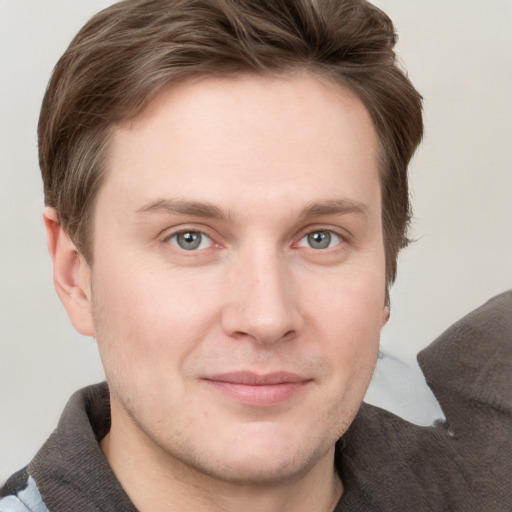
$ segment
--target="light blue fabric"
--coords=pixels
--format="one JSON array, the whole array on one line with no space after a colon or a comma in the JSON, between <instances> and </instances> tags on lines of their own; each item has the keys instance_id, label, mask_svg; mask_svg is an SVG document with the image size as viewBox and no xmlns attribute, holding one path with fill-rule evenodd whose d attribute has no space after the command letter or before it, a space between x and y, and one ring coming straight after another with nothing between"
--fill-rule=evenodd
<instances>
[{"instance_id":1,"label":"light blue fabric","mask_svg":"<svg viewBox=\"0 0 512 512\"><path fill-rule=\"evenodd\" d=\"M29 477L27 487L15 496L8 496L0 500L0 512L50 512L43 501L36 484L32 477Z\"/></svg>"}]
</instances>

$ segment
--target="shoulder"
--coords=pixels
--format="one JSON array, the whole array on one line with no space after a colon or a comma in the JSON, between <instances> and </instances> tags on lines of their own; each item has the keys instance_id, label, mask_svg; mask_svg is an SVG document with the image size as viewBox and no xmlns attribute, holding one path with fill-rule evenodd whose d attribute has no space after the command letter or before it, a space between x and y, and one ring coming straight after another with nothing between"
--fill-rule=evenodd
<instances>
[{"instance_id":1,"label":"shoulder","mask_svg":"<svg viewBox=\"0 0 512 512\"><path fill-rule=\"evenodd\" d=\"M470 437L474 445L475 430L481 425L492 423L495 428L506 425L507 431L512 425L512 404L511 400L512 378L512 290L495 297L454 324L425 350L418 355L418 360L428 383L439 401L451 427L458 429L460 435ZM489 431L487 427L482 430L485 438L489 438Z\"/></svg>"},{"instance_id":2,"label":"shoulder","mask_svg":"<svg viewBox=\"0 0 512 512\"><path fill-rule=\"evenodd\" d=\"M0 512L49 512L41 497L35 481L28 475L27 468L23 468L9 478L0 491Z\"/></svg>"},{"instance_id":3,"label":"shoulder","mask_svg":"<svg viewBox=\"0 0 512 512\"><path fill-rule=\"evenodd\" d=\"M503 512L512 510L512 490L510 480L512 465L512 290L492 299L457 322L419 355L419 362L428 383L439 401L447 421L428 427L414 425L387 411L364 404L338 446L337 464L347 492L346 501L340 502L340 509L364 502L364 510L433 510Z\"/></svg>"}]
</instances>

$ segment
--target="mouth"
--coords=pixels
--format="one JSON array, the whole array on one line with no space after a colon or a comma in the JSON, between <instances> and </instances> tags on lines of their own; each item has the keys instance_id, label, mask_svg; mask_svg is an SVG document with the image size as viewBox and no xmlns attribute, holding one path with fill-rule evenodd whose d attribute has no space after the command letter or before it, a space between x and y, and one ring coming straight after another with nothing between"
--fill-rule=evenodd
<instances>
[{"instance_id":1,"label":"mouth","mask_svg":"<svg viewBox=\"0 0 512 512\"><path fill-rule=\"evenodd\" d=\"M251 372L234 372L210 376L202 380L213 389L243 405L255 407L270 407L279 405L285 403L304 391L312 383L312 379L301 376L293 373L283 372L279 372L264 374L259 374Z\"/></svg>"}]
</instances>

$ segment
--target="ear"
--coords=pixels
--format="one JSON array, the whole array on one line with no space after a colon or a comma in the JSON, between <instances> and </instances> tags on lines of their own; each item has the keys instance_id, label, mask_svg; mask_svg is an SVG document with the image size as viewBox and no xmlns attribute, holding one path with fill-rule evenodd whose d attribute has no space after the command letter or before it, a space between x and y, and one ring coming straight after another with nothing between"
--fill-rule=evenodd
<instances>
[{"instance_id":1,"label":"ear","mask_svg":"<svg viewBox=\"0 0 512 512\"><path fill-rule=\"evenodd\" d=\"M385 305L383 311L381 328L383 328L387 323L390 317L390 309L389 305Z\"/></svg>"},{"instance_id":2,"label":"ear","mask_svg":"<svg viewBox=\"0 0 512 512\"><path fill-rule=\"evenodd\" d=\"M61 225L55 208L46 207L43 214L47 237L48 248L53 265L53 280L58 295L67 312L72 324L78 332L86 336L95 337L91 303L91 274L89 265L78 251Z\"/></svg>"}]
</instances>

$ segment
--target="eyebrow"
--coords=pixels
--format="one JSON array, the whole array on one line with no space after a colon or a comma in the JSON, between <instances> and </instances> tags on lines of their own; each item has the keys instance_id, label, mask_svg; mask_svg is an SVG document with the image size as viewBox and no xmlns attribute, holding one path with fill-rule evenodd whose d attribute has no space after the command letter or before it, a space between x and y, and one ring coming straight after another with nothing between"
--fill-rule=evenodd
<instances>
[{"instance_id":1,"label":"eyebrow","mask_svg":"<svg viewBox=\"0 0 512 512\"><path fill-rule=\"evenodd\" d=\"M224 220L231 216L217 206L210 203L177 199L159 199L145 205L136 211L137 215L148 213L179 214ZM303 220L326 215L338 215L355 214L369 216L369 212L368 208L365 204L345 198L317 202L313 202L305 206L301 212L300 217Z\"/></svg>"},{"instance_id":2,"label":"eyebrow","mask_svg":"<svg viewBox=\"0 0 512 512\"><path fill-rule=\"evenodd\" d=\"M369 209L365 204L345 198L343 199L337 199L311 203L302 210L301 217L305 220L313 217L317 217L325 215L340 215L353 214L364 215L365 217L369 217Z\"/></svg>"},{"instance_id":3,"label":"eyebrow","mask_svg":"<svg viewBox=\"0 0 512 512\"><path fill-rule=\"evenodd\" d=\"M221 208L209 203L176 199L159 199L145 205L136 211L137 215L148 213L153 213L182 214L208 218L221 219L219 220L226 219L227 216Z\"/></svg>"}]
</instances>

